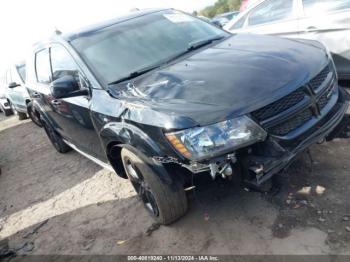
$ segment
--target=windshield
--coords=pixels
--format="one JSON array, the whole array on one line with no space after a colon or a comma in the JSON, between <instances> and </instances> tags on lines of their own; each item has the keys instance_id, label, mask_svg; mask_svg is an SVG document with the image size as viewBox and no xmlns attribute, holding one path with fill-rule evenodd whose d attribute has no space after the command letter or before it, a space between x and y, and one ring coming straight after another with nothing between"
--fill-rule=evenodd
<instances>
[{"instance_id":1,"label":"windshield","mask_svg":"<svg viewBox=\"0 0 350 262\"><path fill-rule=\"evenodd\" d=\"M150 14L125 21L92 33L87 37L81 37L73 40L72 44L92 70L96 73L97 77L106 85L111 82L124 78L133 73L165 61L169 58L173 57L182 52L187 51L191 44L204 40L213 39L222 36L228 36L229 34L201 20L177 11L168 10Z\"/></svg>"}]
</instances>

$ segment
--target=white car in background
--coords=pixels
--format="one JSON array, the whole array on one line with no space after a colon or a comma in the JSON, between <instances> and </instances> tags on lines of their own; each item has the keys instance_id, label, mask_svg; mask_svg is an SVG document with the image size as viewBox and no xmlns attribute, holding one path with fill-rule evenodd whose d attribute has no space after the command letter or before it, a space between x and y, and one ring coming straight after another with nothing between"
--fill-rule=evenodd
<instances>
[{"instance_id":1,"label":"white car in background","mask_svg":"<svg viewBox=\"0 0 350 262\"><path fill-rule=\"evenodd\" d=\"M26 119L28 118L27 113L27 103L31 102L28 92L25 87L24 83L25 83L26 72L25 63L19 63L12 66L5 71L4 82L6 96L10 105L15 112L17 112L18 116L20 120Z\"/></svg>"},{"instance_id":2,"label":"white car in background","mask_svg":"<svg viewBox=\"0 0 350 262\"><path fill-rule=\"evenodd\" d=\"M1 77L0 80L0 113L4 113L5 116L8 116L13 114L12 108L11 107L6 97L6 92L5 94L6 87L4 85L4 81Z\"/></svg>"},{"instance_id":3,"label":"white car in background","mask_svg":"<svg viewBox=\"0 0 350 262\"><path fill-rule=\"evenodd\" d=\"M284 37L316 40L324 44L332 54L340 80L350 80L350 0L263 0L257 2L238 15L237 17L225 25L224 29L233 33L248 33L267 34Z\"/></svg>"},{"instance_id":4,"label":"white car in background","mask_svg":"<svg viewBox=\"0 0 350 262\"><path fill-rule=\"evenodd\" d=\"M2 95L0 90L0 112L4 113L5 116L9 116L13 114L12 108L11 108L10 104L9 104L7 99L4 95L3 93Z\"/></svg>"},{"instance_id":5,"label":"white car in background","mask_svg":"<svg viewBox=\"0 0 350 262\"><path fill-rule=\"evenodd\" d=\"M3 82L2 86L4 86L6 97L9 104L12 110L17 113L19 120L23 120L28 118L28 115L33 122L39 126L41 126L41 122L37 113L34 109L32 105L32 101L27 90L25 86L26 72L26 66L24 62L22 62L17 64L13 65L5 71L5 75L3 77Z\"/></svg>"}]
</instances>

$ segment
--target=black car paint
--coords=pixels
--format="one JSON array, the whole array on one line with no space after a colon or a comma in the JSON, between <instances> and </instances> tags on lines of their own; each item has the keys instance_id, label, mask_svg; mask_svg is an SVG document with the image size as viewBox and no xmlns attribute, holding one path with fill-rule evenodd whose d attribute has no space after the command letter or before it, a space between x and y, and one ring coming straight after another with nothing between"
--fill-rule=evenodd
<instances>
[{"instance_id":1,"label":"black car paint","mask_svg":"<svg viewBox=\"0 0 350 262\"><path fill-rule=\"evenodd\" d=\"M320 68L324 67L328 62L327 54L321 49L306 44L268 36L253 36L248 35L235 35L216 45L204 49L172 65L138 78L129 83L125 82L114 87L120 98L135 103L142 104L146 109L140 107L140 111L152 109L156 113L161 112L162 116L166 118L174 116L184 118L180 122L170 119L168 128L177 129L182 129L200 125L206 125L249 113L278 99L293 91L318 73ZM143 123L155 126L164 127L164 120L158 116L154 118L142 118ZM130 119L139 122L137 109L130 112Z\"/></svg>"},{"instance_id":2,"label":"black car paint","mask_svg":"<svg viewBox=\"0 0 350 262\"><path fill-rule=\"evenodd\" d=\"M41 114L42 121L50 125L65 139L86 153L106 163L114 161L110 154L114 146L126 146L143 153L149 164L157 166L159 176L168 183L173 180L154 157L172 157L184 163L189 163L173 149L164 136L164 131L177 130L214 123L249 113L279 99L295 90L306 83L322 69L329 61L327 54L322 48L301 42L265 36L247 35L234 35L222 41L195 51L163 67L131 80L111 86L107 88L102 86L69 43L75 37L86 37L94 31L122 21L122 19L66 36L55 36L47 42L39 43L34 50L35 52L54 43L64 46L71 54L89 83L90 95L56 99L52 97L49 86L31 82L26 83L35 105ZM38 92L41 96L33 96L34 92ZM331 126L323 136L335 126ZM146 11L140 15L147 15Z\"/></svg>"}]
</instances>

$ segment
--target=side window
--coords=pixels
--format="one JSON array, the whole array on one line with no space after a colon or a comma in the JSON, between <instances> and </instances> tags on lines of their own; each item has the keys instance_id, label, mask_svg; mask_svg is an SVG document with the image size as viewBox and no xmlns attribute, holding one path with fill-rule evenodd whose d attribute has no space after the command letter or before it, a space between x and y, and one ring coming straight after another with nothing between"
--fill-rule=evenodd
<instances>
[{"instance_id":1,"label":"side window","mask_svg":"<svg viewBox=\"0 0 350 262\"><path fill-rule=\"evenodd\" d=\"M73 76L79 84L81 89L82 88L86 88L86 85L82 78L78 67L76 63L72 57L64 47L60 45L55 45L51 47L51 63L53 75L53 81L68 75Z\"/></svg>"},{"instance_id":2,"label":"side window","mask_svg":"<svg viewBox=\"0 0 350 262\"><path fill-rule=\"evenodd\" d=\"M341 10L350 8L350 1L348 0L322 0L324 1L316 0L303 0L304 10L306 16L310 16L317 15L329 12Z\"/></svg>"},{"instance_id":3,"label":"side window","mask_svg":"<svg viewBox=\"0 0 350 262\"><path fill-rule=\"evenodd\" d=\"M251 11L248 21L249 26L250 25L257 25L262 24L269 23L290 18L293 14L293 0L267 0Z\"/></svg>"},{"instance_id":4,"label":"side window","mask_svg":"<svg viewBox=\"0 0 350 262\"><path fill-rule=\"evenodd\" d=\"M37 52L36 55L36 72L37 80L38 82L47 84L51 82L51 71L49 57L49 50L47 49Z\"/></svg>"},{"instance_id":5,"label":"side window","mask_svg":"<svg viewBox=\"0 0 350 262\"><path fill-rule=\"evenodd\" d=\"M247 15L244 16L237 21L230 29L231 30L238 29L242 28L244 24L247 17Z\"/></svg>"}]
</instances>

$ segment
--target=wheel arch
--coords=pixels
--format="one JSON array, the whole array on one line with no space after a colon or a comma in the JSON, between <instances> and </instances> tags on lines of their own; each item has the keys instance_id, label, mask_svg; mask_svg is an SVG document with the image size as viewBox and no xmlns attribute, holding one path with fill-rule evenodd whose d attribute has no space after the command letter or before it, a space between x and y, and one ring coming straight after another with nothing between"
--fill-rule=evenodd
<instances>
[{"instance_id":1,"label":"wheel arch","mask_svg":"<svg viewBox=\"0 0 350 262\"><path fill-rule=\"evenodd\" d=\"M127 179L127 176L124 169L121 157L121 152L123 147L123 143L119 141L115 140L116 141L110 141L106 148L106 153L108 160L119 177Z\"/></svg>"},{"instance_id":2,"label":"wheel arch","mask_svg":"<svg viewBox=\"0 0 350 262\"><path fill-rule=\"evenodd\" d=\"M145 133L137 127L126 123L108 123L100 132L100 136L104 144L108 160L119 176L127 178L122 161L121 154L122 149L125 148L140 156L142 160L146 163L153 169L163 182L170 184L174 181L171 176L167 171L162 164L156 161L153 157L161 154L161 150L157 144Z\"/></svg>"}]
</instances>

